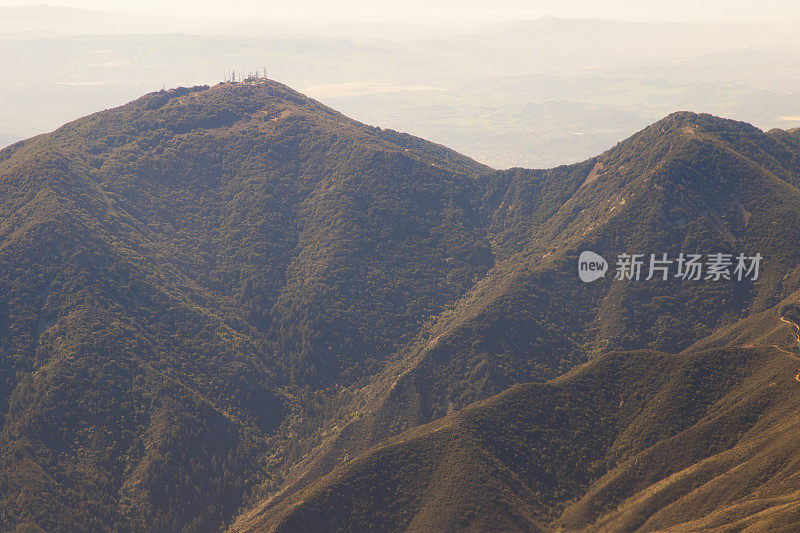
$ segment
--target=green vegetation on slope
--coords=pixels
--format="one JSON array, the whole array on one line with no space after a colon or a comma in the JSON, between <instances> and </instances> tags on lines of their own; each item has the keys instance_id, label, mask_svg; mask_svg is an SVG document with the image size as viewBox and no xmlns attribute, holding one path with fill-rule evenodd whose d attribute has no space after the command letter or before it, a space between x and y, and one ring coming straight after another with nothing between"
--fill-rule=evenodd
<instances>
[{"instance_id":1,"label":"green vegetation on slope","mask_svg":"<svg viewBox=\"0 0 800 533\"><path fill-rule=\"evenodd\" d=\"M342 531L365 530L450 531L479 530L534 531L555 528L606 531L713 529L726 530L744 525L765 529L798 525L796 513L785 504L795 500L798 491L797 420L800 388L793 378L794 362L772 348L726 348L677 355L643 351L602 356L561 378L547 383L516 386L500 395L388 440L264 513L245 515L233 530L272 531Z\"/></svg>"},{"instance_id":2,"label":"green vegetation on slope","mask_svg":"<svg viewBox=\"0 0 800 533\"><path fill-rule=\"evenodd\" d=\"M544 172L516 170L482 176L487 191L482 199L496 255L495 266L455 305L425 325L414 342L401 351L340 416L328 424L330 436L292 472L283 489L261 503L267 509L339 465L392 436L499 392L516 383L548 380L601 353L644 348L677 353L737 322L772 308L799 288L797 272L800 223L800 190L796 187L797 159L790 154L800 152L798 132L763 132L745 124L692 113L678 113L661 121L595 159L582 164ZM661 253L758 252L767 258L758 282L600 281L587 285L578 282L575 267L579 252L592 249L610 259L621 253ZM712 342L705 347L726 345Z\"/></svg>"},{"instance_id":3,"label":"green vegetation on slope","mask_svg":"<svg viewBox=\"0 0 800 533\"><path fill-rule=\"evenodd\" d=\"M0 160L0 311L0 403L5 420L0 438L2 527L29 524L49 529L104 529L209 530L229 520L255 483L303 448L290 426L313 417L314 390L351 383L373 369L420 323L462 293L493 262L470 203L474 180L464 172L485 169L441 147L359 125L277 84L184 89L152 94L123 107L94 115L3 151Z\"/></svg>"},{"instance_id":4,"label":"green vegetation on slope","mask_svg":"<svg viewBox=\"0 0 800 533\"><path fill-rule=\"evenodd\" d=\"M647 427L648 446L695 420L688 393L724 394L699 378L664 391L656 403L621 408L607 387L620 380L651 385L676 373L682 350L705 339L757 337L735 332L735 323L755 324L800 286L796 243L800 235L800 133L763 132L744 124L691 113L674 114L595 159L546 171L516 169L496 172L424 139L361 125L275 82L187 88L157 92L0 151L0 449L0 528L37 527L49 530L114 530L205 531L223 528L249 507L277 522L309 519L376 526L473 524L478 528L511 516L508 527L537 527L562 518L586 525L609 515L566 506L623 463L612 447L629 427L619 414L673 402L677 407ZM586 248L605 254L694 251L761 252L767 259L758 283L599 282L590 286L576 282L575 257ZM610 351L656 349L639 353L666 377L610 371L578 391L561 380L509 390L501 399L524 393L513 412L507 406L492 414L499 422L510 415L506 434L488 418L472 427L471 417L499 400L468 407L521 383L547 382L591 359L617 361ZM339 466L367 465L362 475L395 488L383 492L360 480L332 500L318 499L319 480ZM468 487L483 479L498 495L479 510L445 512L447 485ZM766 357L760 348L704 353L728 359ZM513 432L540 434L547 427L560 429L530 449ZM607 508L628 492L615 490L588 503ZM303 493L333 506L308 509L297 502ZM602 400L594 418L579 414L594 395ZM413 442L405 458L395 458L392 446ZM719 431L734 432L746 423L732 417ZM580 436L603 443L597 452L582 448ZM487 493L475 486L465 503ZM396 465L412 477L389 476ZM431 442L426 436L432 427L442 428ZM659 457L667 471L678 463Z\"/></svg>"}]
</instances>

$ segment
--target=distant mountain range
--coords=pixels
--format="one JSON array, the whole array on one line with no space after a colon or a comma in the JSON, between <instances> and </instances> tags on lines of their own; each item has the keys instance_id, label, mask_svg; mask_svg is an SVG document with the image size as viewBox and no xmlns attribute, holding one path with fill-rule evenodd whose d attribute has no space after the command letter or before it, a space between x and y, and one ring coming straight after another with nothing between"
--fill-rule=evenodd
<instances>
[{"instance_id":1,"label":"distant mountain range","mask_svg":"<svg viewBox=\"0 0 800 533\"><path fill-rule=\"evenodd\" d=\"M494 170L444 147L409 135L361 124L277 82L263 80L159 91L0 150L0 446L0 530L294 531L361 530L791 530L799 526L800 467L797 450L800 261L800 130L761 130L742 122L686 112L672 114L595 158L549 170ZM604 279L584 284L577 278L578 255L589 249L609 259L625 254L762 254L758 279L709 281Z\"/></svg>"}]
</instances>

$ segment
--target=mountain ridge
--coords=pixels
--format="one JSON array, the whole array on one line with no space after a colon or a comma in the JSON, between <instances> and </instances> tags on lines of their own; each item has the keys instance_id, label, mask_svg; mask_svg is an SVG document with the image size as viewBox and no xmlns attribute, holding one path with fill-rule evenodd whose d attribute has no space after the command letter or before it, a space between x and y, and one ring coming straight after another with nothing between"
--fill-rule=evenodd
<instances>
[{"instance_id":1,"label":"mountain ridge","mask_svg":"<svg viewBox=\"0 0 800 533\"><path fill-rule=\"evenodd\" d=\"M322 494L330 480L370 474L377 448L388 458L414 434L416 446L444 462L397 463L410 473L427 464L445 477L423 474L443 487L470 486L469 471L442 467L474 463L520 479L519 464L475 446L482 439L509 446L505 432L429 433L431 427L481 427L485 405L503 405L495 418L520 417L550 389L580 401L639 372L632 362L616 375L615 363L651 358L674 380L691 374L709 395L729 394L752 376L735 369L737 356L783 370L785 355L752 339L788 346L790 341L775 315L800 289L797 243L800 231L800 135L687 112L673 114L593 159L552 169L496 171L446 148L408 135L360 124L274 81L183 88L152 93L118 108L100 112L0 151L0 398L5 421L0 436L0 522L3 528L206 530L246 524L266 529L301 517L296 498ZM512 502L518 518L509 528L549 528L561 515L566 524L614 523L623 531L651 511L632 502L621 515L606 506L640 494L589 483L592 471L616 485L635 478L633 466L570 470L574 484L532 490L493 474L487 478L498 484L497 510ZM584 286L574 272L578 253L586 248L603 254L696 251L762 252L766 259L759 282L704 284L630 282L608 279ZM416 516L415 527L456 527L461 513L449 513L446 502L417 486L385 514L365 502L364 512L391 525ZM583 417L575 427L543 414L568 442L570 429L610 440L612 428ZM675 419L657 417L637 425L668 449ZM660 392L675 412L701 418L676 383ZM704 380L714 357L724 362L730 387L717 390ZM602 377L575 385L588 369L602 367ZM447 440L456 436L463 455L448 456ZM770 424L755 395L744 402ZM649 395L643 381L631 380L631 394ZM678 465L667 463L656 475L673 476ZM552 468L566 468L553 445ZM728 338L757 346L726 347ZM487 507L474 523L497 516ZM567 509L568 493L584 499ZM525 432L548 431L526 421ZM789 409L773 394L775 410ZM426 512L415 514L425 493ZM610 399L605 412L621 412ZM711 425L727 430L722 416ZM525 458L525 443L514 452Z\"/></svg>"},{"instance_id":2,"label":"mountain ridge","mask_svg":"<svg viewBox=\"0 0 800 533\"><path fill-rule=\"evenodd\" d=\"M620 365L624 364L627 372L647 372L644 376L637 377L636 383L647 383L649 388L657 390L648 398L641 399L634 397L626 417L635 421L637 411L652 411L664 408L664 403L657 398L665 395L662 387L677 379L664 370L672 366L678 370L687 363L670 361L674 357L656 353L644 354L629 353L610 356L614 362L613 369L609 368L609 356L603 356L556 380L547 384L518 385L500 395L473 405L464 411L448 416L377 445L374 449L343 466L324 478L310 490L304 490L293 497L294 501L286 505L282 504L260 516L256 514L241 518L232 530L263 530L263 524L270 524L269 530L281 531L307 527L323 530L333 530L339 528L378 528L418 530L430 527L483 529L500 526L512 530L550 530L551 521L559 516L558 510L553 516L545 505L536 512L527 511L520 515L520 508L502 510L493 497L484 491L494 492L481 473L474 472L475 465L485 463L486 459L479 455L470 460L474 463L472 468L462 465L456 468L433 470L435 473L421 474L441 488L438 498L452 498L450 503L441 502L437 517L426 511L426 500L411 505L414 510L389 514L401 521L392 523L380 523L373 521L379 518L363 514L363 502L380 497L381 491L393 485L391 480L358 483L355 472L363 471L362 475L369 475L375 468L370 462L387 453L396 453L397 457L394 461L399 463L385 470L384 476L401 479L406 478L413 480L416 476L403 473L408 469L421 469L417 464L426 461L428 457L409 451L421 441L447 455L456 455L473 448L483 450L480 445L428 443L432 439L440 439L442 434L454 432L449 428L463 424L483 424L478 431L473 429L467 438L486 439L486 418L478 417L482 422L474 421L476 411L483 411L499 403L518 406L514 411L522 409L534 411L527 416L546 417L545 413L559 413L558 402L568 403L575 400L575 393L546 400L550 393L536 393L536 388L555 387L557 383L569 383L578 376L598 372L597 367L606 367L602 377L629 380L633 377L619 370ZM604 499L611 498L610 510L614 511L614 502L625 502L618 494L629 482L620 481L616 470L630 471L624 475L631 476L631 469L645 484L643 488L638 489L642 495L654 489L647 488L647 480L663 474L647 473L642 470L651 466L683 469L670 463L663 464L636 459L640 453L663 453L664 441L656 444L636 443L643 437L636 435L636 429L623 425L624 431L617 435L613 446L608 448L610 453L614 447L621 448L604 461L610 462L608 470L590 474L583 486L592 487L584 497L572 502L573 496L566 495L564 505L558 507L562 512L557 524L567 529L612 530L661 530L663 526L685 524L693 515L673 516L660 523L651 519L655 527L645 527L643 522L612 525L614 518L605 518L593 524L599 512L598 505L609 507L609 503L599 503ZM554 479L540 471L547 468L548 458L527 448L523 441L515 444L523 449L510 456L507 452L493 460L504 461L513 461L527 458L534 463L525 468L511 468L497 472L495 482L503 481L517 485L516 475L524 475L533 480ZM793 391L797 394L789 368L792 362L773 351L772 357L778 368L773 370L771 363L768 377L760 379L774 380L779 378L783 392ZM695 358L698 364L705 365L704 358L710 364L722 357L727 360L724 369L737 368L741 363L741 352L733 353L724 349L717 349L713 358L709 351L700 359ZM630 403L624 396L630 383L622 384L611 379L610 384L617 383L620 390L616 392L616 398L600 399L593 394L591 401L610 402L600 412L611 413L610 404L621 407ZM707 428L698 434L699 428L691 427L692 421L688 421L689 427L675 432L671 439L707 439L713 435ZM514 432L524 436L526 431L515 426L506 416L504 410L481 416L501 417L494 422L498 428L509 425L514 429L509 433L506 429L505 439L514 439ZM502 501L536 502L539 498L532 496L522 483L522 487L497 489L501 493L509 490L520 499L515 500L513 496L504 497ZM530 437L530 445L538 444L540 440L553 437L544 428L550 426L539 418L534 418L533 431L539 430ZM716 454L724 455L736 438L720 445L719 451L701 445L691 451L701 457L710 453L712 457ZM592 453L585 446L596 447L605 437L584 435L585 441L583 451L578 460L591 461ZM390 500L395 505L409 505L404 498L405 491L390 489ZM532 393L549 407L533 407L531 400L521 400L519 394ZM465 476L458 482L443 481L450 487L439 486L444 482L435 476L447 476L446 471ZM620 447L627 437L644 449L639 452L627 451ZM751 366L763 365L763 358L751 349ZM607 418L599 418L596 432L603 426L613 427L614 423ZM679 487L683 498L690 499L693 487ZM560 427L570 437L576 437L565 420ZM676 484L685 482L673 480L668 476L662 484ZM724 419L716 422L718 429L730 424ZM642 513L637 513L630 518L620 520L641 520ZM582 398L587 404L581 407L594 414L589 406L589 398ZM571 448L577 443L568 445L557 440L554 445ZM366 503L366 509L379 508L379 503ZM566 467L573 463L560 460L555 465ZM650 431L657 429L655 423L644 418L644 423L653 425ZM560 490L580 490L577 485L568 486ZM370 494L351 494L351 491L367 490ZM546 490L545 494L560 493L552 487ZM337 498L337 503L323 503L325 499ZM700 376L703 367L690 370ZM583 464L588 473L592 472L591 464ZM612 512L611 516L625 514L624 510ZM560 474L570 481L577 476ZM561 408L574 416L579 412ZM713 395L710 399L712 404L719 401ZM695 459L686 458L687 467ZM680 381L686 380L686 376L681 374ZM673 397L674 393L669 392L665 397ZM619 455L621 459L611 459L615 455ZM701 472L692 475L708 475ZM669 419L669 414L660 417ZM480 506L476 511L472 505ZM699 512L696 507L691 513ZM701 422L703 416L696 416ZM362 502L357 508L355 502ZM436 500L432 494L429 499ZM380 495L373 495L376 490ZM472 491L479 491L475 496Z\"/></svg>"},{"instance_id":3,"label":"mountain ridge","mask_svg":"<svg viewBox=\"0 0 800 533\"><path fill-rule=\"evenodd\" d=\"M357 449L356 454L364 452L372 445L376 444L388 435L393 434L394 430L388 432L384 429L375 431L375 423L368 420L362 422L360 413L358 424L373 429L357 429L345 434L344 441L351 443L343 445L345 450ZM715 118L708 115L699 115L688 113L681 113L671 116L650 128L651 133L661 134L665 133L664 125L671 126L666 129L666 133L673 133L678 132L680 136L693 135L693 132L685 132L686 122L701 119L714 122ZM440 401L434 401L403 399L396 394L385 402L388 409L395 410L404 404L419 405L441 405ZM313 467L308 471L311 479L323 472L338 460L331 461L325 457L331 452L324 452L322 456L322 463L321 470ZM411 427L426 420L414 417L412 421L399 427ZM732 126L735 132L742 124L734 121L721 121L724 125ZM743 126L747 133L760 133L760 130L751 127ZM432 333L431 337L433 342L439 344L441 335ZM441 373L428 367L424 373L436 375ZM388 381L391 385L390 391L395 392L398 381ZM423 387L421 382L410 387L420 391ZM459 370L447 372L455 376L459 375ZM433 418L444 415L446 411L440 411ZM345 452L345 457L351 456L353 452ZM403 377L408 376L407 372L399 374ZM436 349L432 343L432 351ZM290 490L297 490L296 486ZM378 415L379 418L386 415ZM303 486L301 481L299 488Z\"/></svg>"}]
</instances>

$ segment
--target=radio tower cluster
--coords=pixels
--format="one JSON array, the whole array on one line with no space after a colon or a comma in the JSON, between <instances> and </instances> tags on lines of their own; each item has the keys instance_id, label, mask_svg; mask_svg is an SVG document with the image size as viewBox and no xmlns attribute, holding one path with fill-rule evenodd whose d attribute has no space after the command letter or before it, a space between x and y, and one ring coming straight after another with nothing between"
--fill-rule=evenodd
<instances>
[{"instance_id":1,"label":"radio tower cluster","mask_svg":"<svg viewBox=\"0 0 800 533\"><path fill-rule=\"evenodd\" d=\"M263 67L261 71L256 70L254 71L243 71L245 70L236 71L232 69L225 74L223 83L251 83L249 84L265 83L268 79L268 74L267 67Z\"/></svg>"}]
</instances>

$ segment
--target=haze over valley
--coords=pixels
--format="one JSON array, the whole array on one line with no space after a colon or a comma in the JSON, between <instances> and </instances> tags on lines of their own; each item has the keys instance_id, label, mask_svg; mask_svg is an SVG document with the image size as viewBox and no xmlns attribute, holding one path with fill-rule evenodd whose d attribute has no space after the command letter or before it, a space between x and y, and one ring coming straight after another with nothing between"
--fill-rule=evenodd
<instances>
[{"instance_id":1,"label":"haze over valley","mask_svg":"<svg viewBox=\"0 0 800 533\"><path fill-rule=\"evenodd\" d=\"M221 81L231 69L241 72L268 67L271 76L367 124L405 131L451 147L495 168L521 166L541 168L580 161L601 151L675 110L690 110L745 120L765 129L800 125L797 88L800 84L800 25L771 23L659 23L547 17L529 20L459 20L439 24L407 21L390 26L380 23L280 24L266 20L255 22L216 21L164 15L127 16L68 8L33 6L0 9L0 69L9 74L0 81L0 99L18 104L0 107L0 143L5 144L53 129L63 123L99 109L116 106L151 90Z\"/></svg>"}]
</instances>

